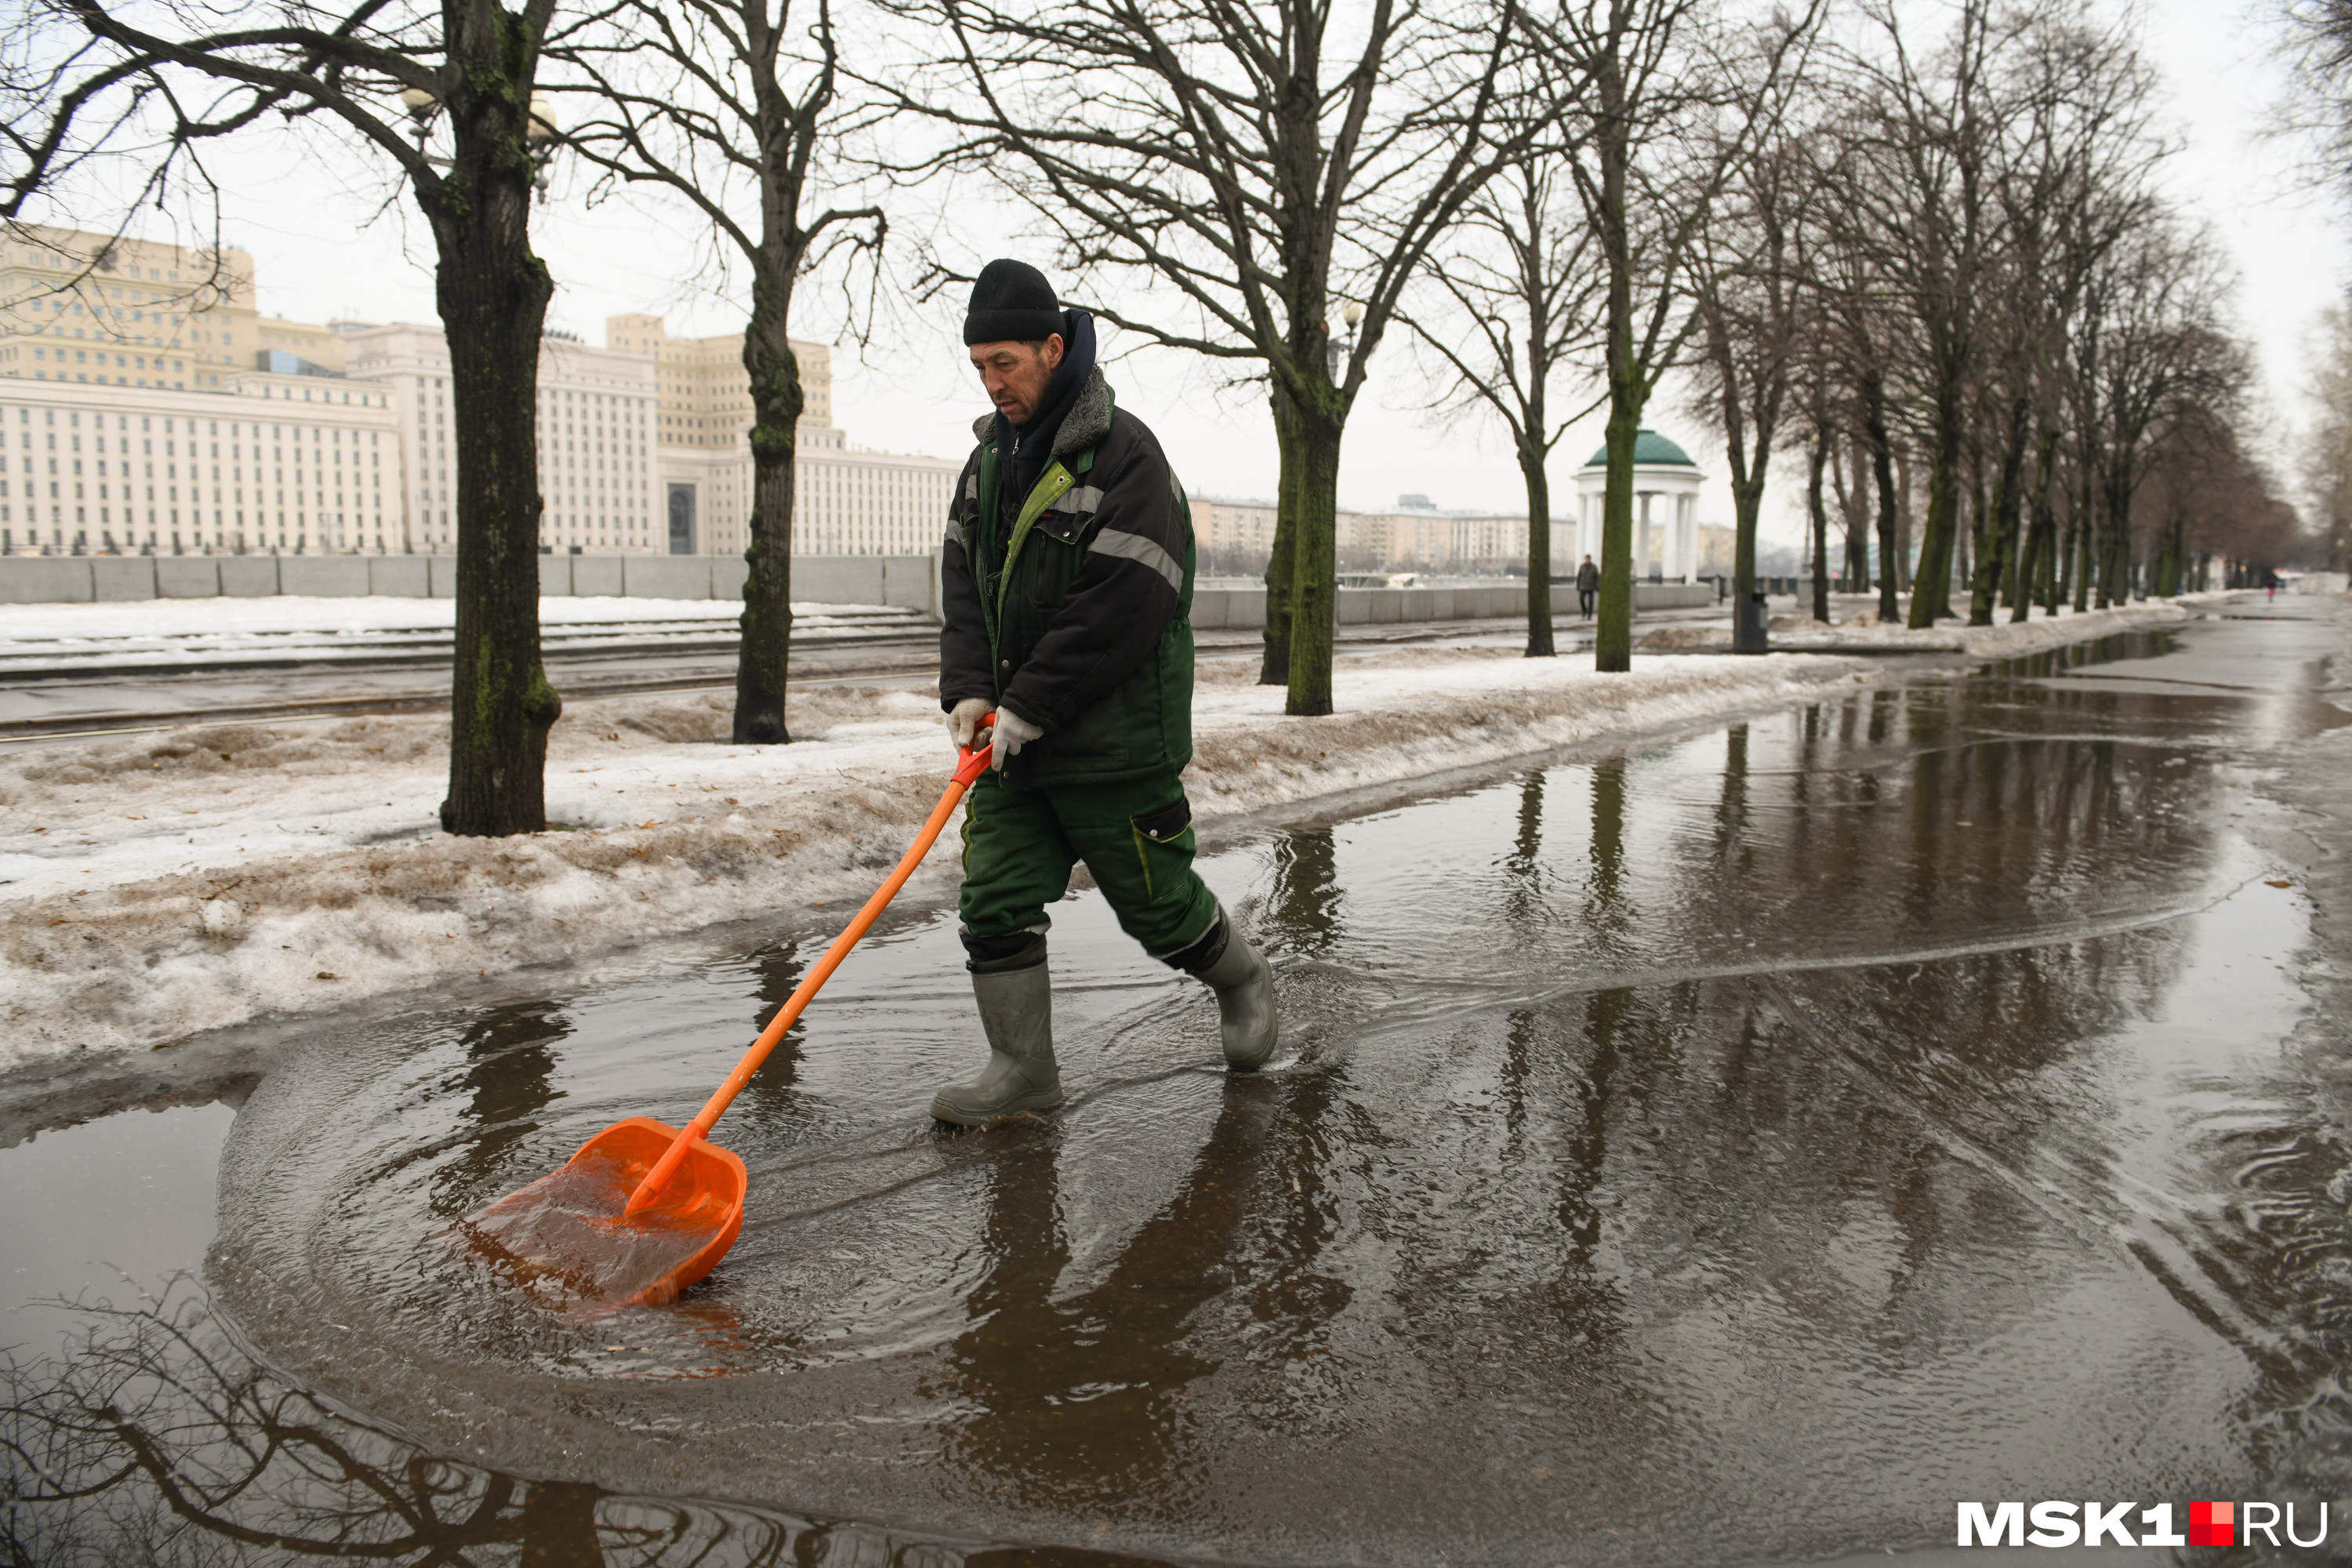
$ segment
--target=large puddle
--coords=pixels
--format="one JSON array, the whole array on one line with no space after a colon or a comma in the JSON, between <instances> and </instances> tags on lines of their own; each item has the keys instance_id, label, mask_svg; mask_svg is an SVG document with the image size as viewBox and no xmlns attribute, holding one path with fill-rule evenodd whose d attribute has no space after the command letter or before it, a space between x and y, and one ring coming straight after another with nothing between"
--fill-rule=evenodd
<instances>
[{"instance_id":1,"label":"large puddle","mask_svg":"<svg viewBox=\"0 0 2352 1568\"><path fill-rule=\"evenodd\" d=\"M1433 798L1248 829L1202 863L1277 960L1288 1044L1272 1072L1227 1078L1204 997L1131 950L1091 892L1055 908L1056 1026L1071 1104L1050 1120L950 1135L922 1108L980 1049L950 913L909 910L859 950L718 1129L751 1175L741 1239L709 1280L664 1307L563 1311L455 1237L457 1221L556 1167L593 1131L629 1115L683 1122L818 952L846 906L630 982L327 1028L246 1101L220 1150L217 1225L201 1282L162 1283L177 1255L117 1220L134 1283L62 1358L27 1330L7 1420L20 1460L10 1525L38 1562L272 1562L324 1554L490 1563L944 1562L1009 1546L1243 1562L1743 1563L1948 1545L1958 1500L2286 1497L2336 1481L2352 1124L2294 1053L2309 907L2249 837L2252 766L2344 720L2316 691L2334 623L2245 621L1856 693L1620 754L1559 758ZM12 1194L36 1157L121 1189L166 1121L206 1161L225 1110L121 1116L0 1152ZM70 1217L80 1186L66 1173L45 1211Z\"/></svg>"}]
</instances>

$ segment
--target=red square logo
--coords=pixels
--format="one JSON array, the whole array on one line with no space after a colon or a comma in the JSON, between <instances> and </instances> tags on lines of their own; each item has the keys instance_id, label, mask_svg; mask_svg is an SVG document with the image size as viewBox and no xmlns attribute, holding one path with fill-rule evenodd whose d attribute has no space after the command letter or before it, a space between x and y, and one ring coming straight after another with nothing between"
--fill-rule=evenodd
<instances>
[{"instance_id":1,"label":"red square logo","mask_svg":"<svg viewBox=\"0 0 2352 1568\"><path fill-rule=\"evenodd\" d=\"M2189 1545L2206 1547L2229 1547L2234 1545L2234 1504L2227 1501L2192 1501L2189 1505Z\"/></svg>"}]
</instances>

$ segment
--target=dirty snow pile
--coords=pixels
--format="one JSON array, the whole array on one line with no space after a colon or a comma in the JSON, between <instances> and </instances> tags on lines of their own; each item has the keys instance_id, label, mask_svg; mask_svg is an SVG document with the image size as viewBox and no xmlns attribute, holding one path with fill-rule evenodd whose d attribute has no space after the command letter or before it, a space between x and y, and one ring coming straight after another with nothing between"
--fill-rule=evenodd
<instances>
[{"instance_id":1,"label":"dirty snow pile","mask_svg":"<svg viewBox=\"0 0 2352 1568\"><path fill-rule=\"evenodd\" d=\"M446 720L420 715L189 728L119 742L25 748L0 758L0 1066L68 1050L163 1045L204 1029L542 963L582 961L667 933L871 891L940 795L952 758L932 699L900 689L795 690L788 715L796 743L769 748L729 744L726 693L575 701L551 736L547 773L550 832L510 839L452 838L436 828L446 774ZM1853 661L1811 657L1637 659L1632 674L1600 677L1581 660L1526 661L1498 648L1390 649L1340 659L1330 717L1284 719L1280 689L1253 685L1254 660L1204 663L1196 706L1196 758L1187 784L1206 819L1783 701L1862 677ZM951 888L955 856L937 851L919 877L918 896Z\"/></svg>"},{"instance_id":2,"label":"dirty snow pile","mask_svg":"<svg viewBox=\"0 0 2352 1568\"><path fill-rule=\"evenodd\" d=\"M1775 616L1769 625L1773 646L1795 651L1831 652L1848 647L1896 648L1927 652L1958 652L1984 657L2014 657L2130 630L2180 622L2189 617L2189 605L2229 595L2216 592L2052 616L2036 605L2028 622L2011 625L2004 608L1992 626L1969 626L1956 621L1919 629L1877 620L1874 595L1832 595L1832 625L1825 626L1804 616ZM1655 630L1640 640L1642 648L1657 650L1729 647L1732 632L1722 626L1675 626Z\"/></svg>"}]
</instances>

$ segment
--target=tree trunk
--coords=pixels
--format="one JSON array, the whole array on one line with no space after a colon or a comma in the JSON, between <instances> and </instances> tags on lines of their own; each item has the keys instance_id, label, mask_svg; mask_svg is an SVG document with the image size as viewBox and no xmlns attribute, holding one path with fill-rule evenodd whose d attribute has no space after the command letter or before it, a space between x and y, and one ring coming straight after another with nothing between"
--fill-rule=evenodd
<instances>
[{"instance_id":1,"label":"tree trunk","mask_svg":"<svg viewBox=\"0 0 2352 1568\"><path fill-rule=\"evenodd\" d=\"M2105 500L2098 521L2099 543L2096 590L2098 609L2130 601L2128 531L2130 491L2125 458L2119 458L2110 464Z\"/></svg>"},{"instance_id":2,"label":"tree trunk","mask_svg":"<svg viewBox=\"0 0 2352 1568\"><path fill-rule=\"evenodd\" d=\"M2061 430L2054 421L2043 425L2036 457L2029 512L2011 605L2012 625L2028 622L2033 602L2042 597L2048 603L2050 614L2055 615L2054 591L2044 593L2043 579L2048 576L2055 539L2056 521L2051 501L2053 468Z\"/></svg>"},{"instance_id":3,"label":"tree trunk","mask_svg":"<svg viewBox=\"0 0 2352 1568\"><path fill-rule=\"evenodd\" d=\"M1949 596L1958 522L1961 417L1958 389L1948 389L1939 394L1935 423L1936 447L1931 472L1929 503L1907 623L1914 629L1933 627L1938 616L1950 614Z\"/></svg>"},{"instance_id":4,"label":"tree trunk","mask_svg":"<svg viewBox=\"0 0 2352 1568\"><path fill-rule=\"evenodd\" d=\"M1601 562L1595 640L1595 668L1604 673L1630 670L1632 622L1633 476L1637 434L1646 395L1634 359L1632 265L1627 190L1631 130L1625 104L1624 68L1612 37L1595 61L1593 85L1600 101L1594 141L1601 187L1597 237L1606 269L1605 367L1609 395Z\"/></svg>"},{"instance_id":5,"label":"tree trunk","mask_svg":"<svg viewBox=\"0 0 2352 1568\"><path fill-rule=\"evenodd\" d=\"M1835 460L1841 515L1844 524L1844 575L1847 593L1867 593L1871 586L1864 490L1869 479L1865 468L1867 458L1861 445L1848 440ZM1847 487L1845 459L1850 455L1853 464L1851 489Z\"/></svg>"},{"instance_id":6,"label":"tree trunk","mask_svg":"<svg viewBox=\"0 0 2352 1568\"><path fill-rule=\"evenodd\" d=\"M1764 487L1759 477L1751 476L1746 482L1733 482L1731 486L1735 510L1733 592L1735 603L1746 603L1748 595L1756 592L1759 581L1756 565L1758 528Z\"/></svg>"},{"instance_id":7,"label":"tree trunk","mask_svg":"<svg viewBox=\"0 0 2352 1568\"><path fill-rule=\"evenodd\" d=\"M1992 626L1997 596L2004 591L2012 607L2022 602L2016 573L2021 552L2018 538L2021 498L2019 493L2032 405L2021 395L2012 399L1993 504L1986 520L1985 536L1979 550L1969 622L1971 626Z\"/></svg>"},{"instance_id":8,"label":"tree trunk","mask_svg":"<svg viewBox=\"0 0 2352 1568\"><path fill-rule=\"evenodd\" d=\"M439 815L447 832L486 837L545 830L543 769L548 732L562 708L543 670L540 647L538 541L541 504L536 472L536 384L541 330L552 281L529 243L528 222L533 170L523 132L530 81L517 79L516 19L493 9L488 26L458 33L452 52L464 66L465 86L449 96L453 159L445 181L418 195L437 244L436 301L450 356L457 458L457 531L449 788ZM480 11L453 6L452 14L482 19Z\"/></svg>"},{"instance_id":9,"label":"tree trunk","mask_svg":"<svg viewBox=\"0 0 2352 1568\"><path fill-rule=\"evenodd\" d=\"M1518 454L1527 492L1528 527L1528 636L1526 657L1548 658L1556 656L1552 612L1549 484L1545 453L1535 449L1530 442L1521 442Z\"/></svg>"},{"instance_id":10,"label":"tree trunk","mask_svg":"<svg viewBox=\"0 0 2352 1568\"><path fill-rule=\"evenodd\" d=\"M1911 552L1915 532L1915 491L1908 448L1894 453L1897 504L1895 550L1893 571L1898 591L1911 593L1915 585Z\"/></svg>"},{"instance_id":11,"label":"tree trunk","mask_svg":"<svg viewBox=\"0 0 2352 1568\"><path fill-rule=\"evenodd\" d=\"M1277 379L1270 398L1277 438L1278 464L1276 531L1265 573L1265 611L1259 685L1289 685L1292 630L1292 589L1298 510L1299 438L1291 403Z\"/></svg>"},{"instance_id":12,"label":"tree trunk","mask_svg":"<svg viewBox=\"0 0 2352 1568\"><path fill-rule=\"evenodd\" d=\"M751 321L746 328L743 358L749 375L755 418L749 437L753 463L753 505L751 516L731 742L739 745L789 742L785 709L792 621L790 594L796 479L796 423L804 406L804 394L787 331L790 275L755 281Z\"/></svg>"},{"instance_id":13,"label":"tree trunk","mask_svg":"<svg viewBox=\"0 0 2352 1568\"><path fill-rule=\"evenodd\" d=\"M1637 400L1619 398L1612 384L1612 409L1606 427L1607 478L1604 497L1601 574L1596 619L1595 669L1605 673L1630 670L1633 586L1632 563L1633 515L1633 470L1640 416Z\"/></svg>"},{"instance_id":14,"label":"tree trunk","mask_svg":"<svg viewBox=\"0 0 2352 1568\"><path fill-rule=\"evenodd\" d=\"M1824 470L1830 457L1831 431L1826 423L1816 423L1811 454L1808 489L1812 531L1813 619L1826 624L1830 622L1828 557L1828 519L1823 496Z\"/></svg>"},{"instance_id":15,"label":"tree trunk","mask_svg":"<svg viewBox=\"0 0 2352 1568\"><path fill-rule=\"evenodd\" d=\"M1290 636L1286 713L1291 716L1321 716L1332 711L1331 686L1336 601L1336 500L1343 424L1340 418L1301 408L1297 425L1296 508L1289 605Z\"/></svg>"},{"instance_id":16,"label":"tree trunk","mask_svg":"<svg viewBox=\"0 0 2352 1568\"><path fill-rule=\"evenodd\" d=\"M1880 551L1878 617L1883 624L1892 624L1901 616L1897 593L1901 569L1900 509L1895 472L1885 414L1884 382L1874 370L1862 377L1864 433L1870 448L1876 489Z\"/></svg>"}]
</instances>

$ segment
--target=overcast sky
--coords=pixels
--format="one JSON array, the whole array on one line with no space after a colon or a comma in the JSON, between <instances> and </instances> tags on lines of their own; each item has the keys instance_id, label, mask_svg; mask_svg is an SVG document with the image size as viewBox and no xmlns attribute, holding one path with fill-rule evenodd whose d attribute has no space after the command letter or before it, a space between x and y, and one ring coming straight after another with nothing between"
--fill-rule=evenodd
<instances>
[{"instance_id":1,"label":"overcast sky","mask_svg":"<svg viewBox=\"0 0 2352 1568\"><path fill-rule=\"evenodd\" d=\"M2186 144L2166 176L2182 205L2214 220L2242 275L2232 310L2259 350L2267 397L2258 443L2273 453L2291 488L2295 434L2304 426L2305 343L2321 310L2340 295L2347 278L2347 217L2332 204L2294 195L2295 148L2263 136L2283 86L2260 0L2148 0L2142 11L2147 53L2166 80L2165 115ZM398 205L385 215L383 187L278 138L257 138L215 159L226 190L226 236L255 256L264 311L295 319L435 320L428 243L411 210ZM606 315L640 310L665 313L675 333L740 331L740 300L708 281L709 247L685 216L618 203L588 212L574 195L542 207L537 240L560 285L549 322L600 343ZM1521 508L1520 479L1503 445L1476 421L1442 422L1420 409L1428 395L1403 351L1386 348L1348 431L1340 489L1343 506L1389 507L1402 491L1426 492L1442 507ZM969 447L971 417L985 408L961 358L958 304L901 302L870 351L836 350L835 416L855 445L958 458ZM1183 358L1150 353L1111 368L1121 403L1156 428L1187 486L1199 495L1271 496L1276 464L1262 397L1226 389ZM1649 423L1682 441L1714 480L1701 507L1704 521L1728 522L1731 510L1713 436L1667 397L1654 405ZM1552 476L1560 510L1571 506L1573 472L1601 440L1598 421L1565 439ZM1766 533L1795 541L1797 516L1785 478ZM985 210L958 248L993 249ZM807 325L824 327L822 304L812 301Z\"/></svg>"}]
</instances>

